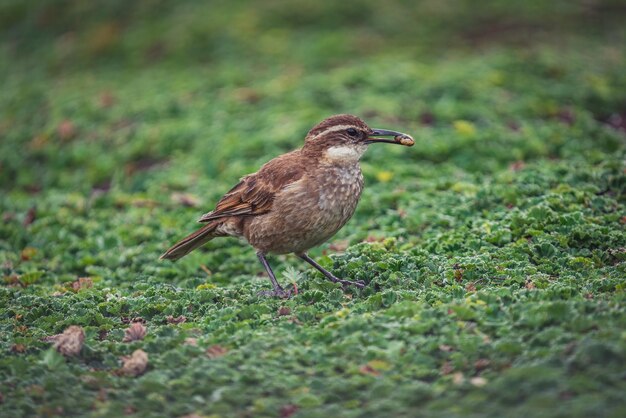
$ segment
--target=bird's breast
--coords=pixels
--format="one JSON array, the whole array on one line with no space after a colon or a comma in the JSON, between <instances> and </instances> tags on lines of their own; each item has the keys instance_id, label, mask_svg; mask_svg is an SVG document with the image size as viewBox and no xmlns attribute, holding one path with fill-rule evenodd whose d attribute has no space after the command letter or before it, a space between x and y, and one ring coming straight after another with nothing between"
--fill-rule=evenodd
<instances>
[{"instance_id":1,"label":"bird's breast","mask_svg":"<svg viewBox=\"0 0 626 418\"><path fill-rule=\"evenodd\" d=\"M324 242L331 237L346 224L353 214L356 208L363 188L363 177L358 163L340 166L330 166L318 171L311 182L317 187L314 204L308 212L309 220L307 224L307 246L316 246Z\"/></svg>"},{"instance_id":2,"label":"bird's breast","mask_svg":"<svg viewBox=\"0 0 626 418\"><path fill-rule=\"evenodd\" d=\"M286 187L276 198L269 213L258 217L251 218L246 231L246 237L251 244L262 251L278 253L303 252L324 242L336 233L353 215L363 188L363 177L358 164L321 166L300 180Z\"/></svg>"},{"instance_id":3,"label":"bird's breast","mask_svg":"<svg viewBox=\"0 0 626 418\"><path fill-rule=\"evenodd\" d=\"M318 207L321 214L325 213L330 217L350 217L355 209L361 194L363 187L363 177L360 168L358 164L331 166L318 172L316 182L319 188L318 196Z\"/></svg>"}]
</instances>

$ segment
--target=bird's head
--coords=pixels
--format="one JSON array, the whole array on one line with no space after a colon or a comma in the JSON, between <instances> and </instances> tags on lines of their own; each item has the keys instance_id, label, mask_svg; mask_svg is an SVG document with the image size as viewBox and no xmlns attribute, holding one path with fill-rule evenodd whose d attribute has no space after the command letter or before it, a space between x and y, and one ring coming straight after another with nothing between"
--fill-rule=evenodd
<instances>
[{"instance_id":1,"label":"bird's head","mask_svg":"<svg viewBox=\"0 0 626 418\"><path fill-rule=\"evenodd\" d=\"M305 144L303 150L320 154L324 158L336 162L357 162L370 144L375 143L385 143L412 146L414 142L413 138L406 134L390 130L370 128L364 121L354 115L343 114L332 116L324 120L311 129L305 139Z\"/></svg>"}]
</instances>

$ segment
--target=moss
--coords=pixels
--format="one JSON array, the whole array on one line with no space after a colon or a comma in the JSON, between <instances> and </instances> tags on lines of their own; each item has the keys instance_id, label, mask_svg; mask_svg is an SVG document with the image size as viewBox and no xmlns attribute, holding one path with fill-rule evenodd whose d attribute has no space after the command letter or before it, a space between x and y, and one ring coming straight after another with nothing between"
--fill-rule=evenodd
<instances>
[{"instance_id":1,"label":"moss","mask_svg":"<svg viewBox=\"0 0 626 418\"><path fill-rule=\"evenodd\" d=\"M452 8L429 0L417 4L364 1L362 7L300 0L293 2L194 4L175 7L160 1L84 5L74 1L51 1L35 6L13 1L1 6L0 74L5 82L0 97L0 278L0 416L95 415L178 416L195 413L210 416L624 416L625 239L624 111L624 31L612 0L591 5L596 21L575 5L505 5L489 1L480 11L467 1ZM216 240L175 264L157 260L168 244L195 228L193 221L244 175L277 154L298 147L312 123L340 111L361 115L372 125L409 132L417 139L414 148L371 147L362 163L367 186L355 217L332 241L311 252L321 264L348 279L366 281L366 288L345 293L294 257L271 258L283 284L296 283L300 293L287 301L260 298L257 292L270 286L251 249L233 239ZM74 325L85 330L84 345L76 356L64 358L45 339ZM123 361L139 351L150 358L144 373L121 373ZM131 323L146 326L144 339L123 339Z\"/></svg>"}]
</instances>

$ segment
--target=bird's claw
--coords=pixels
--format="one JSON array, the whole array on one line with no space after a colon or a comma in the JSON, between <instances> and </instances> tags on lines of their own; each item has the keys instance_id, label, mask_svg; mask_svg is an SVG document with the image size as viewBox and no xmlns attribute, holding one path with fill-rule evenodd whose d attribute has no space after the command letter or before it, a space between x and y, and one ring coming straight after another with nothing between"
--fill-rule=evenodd
<instances>
[{"instance_id":1,"label":"bird's claw","mask_svg":"<svg viewBox=\"0 0 626 418\"><path fill-rule=\"evenodd\" d=\"M342 286L344 289L350 286L354 286L361 289L365 287L365 283L362 281L354 281L344 280L338 279L338 283L342 284Z\"/></svg>"}]
</instances>

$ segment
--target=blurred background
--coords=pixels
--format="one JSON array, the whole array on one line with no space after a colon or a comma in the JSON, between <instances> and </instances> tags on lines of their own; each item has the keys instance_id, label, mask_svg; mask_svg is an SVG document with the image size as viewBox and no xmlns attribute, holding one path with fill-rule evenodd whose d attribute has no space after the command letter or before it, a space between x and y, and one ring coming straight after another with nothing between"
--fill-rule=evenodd
<instances>
[{"instance_id":1,"label":"blurred background","mask_svg":"<svg viewBox=\"0 0 626 418\"><path fill-rule=\"evenodd\" d=\"M0 188L36 191L48 187L96 188L107 189L114 183L136 192L150 188L143 173L156 166L164 176L156 184L188 188L190 181L183 173L220 178L227 168L224 159L236 152L243 162L230 161L229 181L256 167L270 156L298 146L309 128L329 114L345 112L358 114L373 125L404 130L423 138L419 161L452 161L467 169L495 167L534 155L546 156L559 151L537 141L521 146L497 130L517 131L528 118L573 121L574 104L591 110L591 117L623 128L624 95L623 58L626 6L620 0L475 2L466 0L372 1L341 2L300 0L175 2L158 0L135 1L5 0L0 4L0 74L2 78ZM477 151L462 138L488 135L489 151ZM429 138L442 134L452 142L430 143ZM174 162L175 172L163 171L163 165ZM468 148L457 158L459 147Z\"/></svg>"},{"instance_id":2,"label":"blurred background","mask_svg":"<svg viewBox=\"0 0 626 418\"><path fill-rule=\"evenodd\" d=\"M536 1L503 1L489 0L479 3L467 0L393 0L383 3L371 0L338 3L333 1L271 0L260 2L196 1L180 3L162 0L146 0L131 2L120 0L85 2L74 0L53 0L31 1L5 0L2 4L1 27L6 51L12 59L27 60L51 72L105 65L133 66L162 65L214 65L225 62L253 64L266 68L284 64L320 69L350 64L361 59L381 54L399 53L419 60L437 58L454 49L464 49L468 52L498 44L521 47L542 42L567 42L571 37L608 36L622 24L626 6L620 0Z\"/></svg>"}]
</instances>

